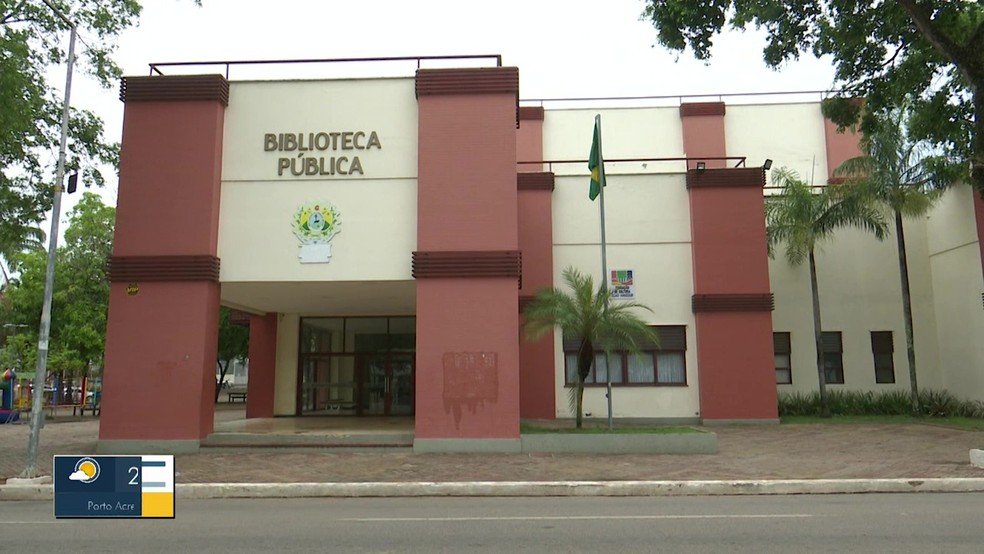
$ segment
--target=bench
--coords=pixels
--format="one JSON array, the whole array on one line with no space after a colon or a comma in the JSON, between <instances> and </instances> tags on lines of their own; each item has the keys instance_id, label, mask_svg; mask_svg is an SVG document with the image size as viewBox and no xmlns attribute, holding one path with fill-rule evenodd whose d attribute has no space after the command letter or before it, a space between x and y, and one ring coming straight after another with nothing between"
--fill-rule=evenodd
<instances>
[{"instance_id":1,"label":"bench","mask_svg":"<svg viewBox=\"0 0 984 554\"><path fill-rule=\"evenodd\" d=\"M237 401L241 401L245 403L247 398L247 392L228 392L228 402L233 403Z\"/></svg>"}]
</instances>

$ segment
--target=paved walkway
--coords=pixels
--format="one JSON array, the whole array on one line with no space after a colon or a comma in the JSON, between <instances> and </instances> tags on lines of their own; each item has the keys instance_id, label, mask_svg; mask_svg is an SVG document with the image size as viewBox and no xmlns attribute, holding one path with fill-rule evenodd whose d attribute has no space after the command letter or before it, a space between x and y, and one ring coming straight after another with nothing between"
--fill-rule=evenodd
<instances>
[{"instance_id":1,"label":"paved walkway","mask_svg":"<svg viewBox=\"0 0 984 554\"><path fill-rule=\"evenodd\" d=\"M974 432L921 424L822 424L818 425L741 426L713 428L719 438L719 455L528 455L371 453L341 453L322 450L281 452L273 451L223 451L177 456L176 463L178 483L404 482L421 481L688 480L906 478L984 477L984 470L969 465L969 449L984 447L984 432ZM41 434L41 462L44 470L49 473L52 454L85 454L94 453L99 421L88 416L82 421L67 414L46 425ZM0 482L18 475L25 465L28 425L0 425ZM243 418L243 408L223 406L216 414L217 423Z\"/></svg>"}]
</instances>

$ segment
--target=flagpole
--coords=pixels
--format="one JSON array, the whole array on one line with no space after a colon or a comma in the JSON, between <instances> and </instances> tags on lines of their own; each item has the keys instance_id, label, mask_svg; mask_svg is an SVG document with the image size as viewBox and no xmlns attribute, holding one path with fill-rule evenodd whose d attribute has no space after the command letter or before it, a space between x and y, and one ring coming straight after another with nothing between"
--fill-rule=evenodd
<instances>
[{"instance_id":1,"label":"flagpole","mask_svg":"<svg viewBox=\"0 0 984 554\"><path fill-rule=\"evenodd\" d=\"M602 143L602 137L601 118L600 114L596 114L595 125L597 131L600 187L600 219L602 274L602 287L607 290L609 285L610 278L607 267L605 205L604 191L607 185L605 172ZM608 348L606 344L605 356L606 362L606 375L607 379L606 388L608 429L612 430L613 426L612 391L611 371Z\"/></svg>"}]
</instances>

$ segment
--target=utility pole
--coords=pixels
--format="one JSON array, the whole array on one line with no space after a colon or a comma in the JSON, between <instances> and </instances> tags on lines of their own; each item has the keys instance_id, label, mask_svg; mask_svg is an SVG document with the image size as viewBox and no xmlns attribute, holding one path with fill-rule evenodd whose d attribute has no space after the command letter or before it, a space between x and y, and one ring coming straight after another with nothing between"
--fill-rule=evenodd
<instances>
[{"instance_id":1,"label":"utility pole","mask_svg":"<svg viewBox=\"0 0 984 554\"><path fill-rule=\"evenodd\" d=\"M64 14L48 0L41 0L62 20L70 27L70 37L67 62L67 72L64 96L59 153L56 172L56 181L53 193L53 205L48 250L44 296L39 332L37 361L30 418L30 427L27 466L21 475L25 478L35 478L39 475L37 463L40 431L43 425L43 402L51 318L51 309L62 190L64 178L70 108L70 96L75 56L74 52L77 33L76 25Z\"/></svg>"}]
</instances>

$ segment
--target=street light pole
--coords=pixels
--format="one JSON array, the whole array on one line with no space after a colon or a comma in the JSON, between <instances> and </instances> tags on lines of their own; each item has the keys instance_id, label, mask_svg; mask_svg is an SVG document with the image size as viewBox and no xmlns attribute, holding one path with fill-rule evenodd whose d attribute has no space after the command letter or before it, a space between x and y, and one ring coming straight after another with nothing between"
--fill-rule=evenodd
<instances>
[{"instance_id":1,"label":"street light pole","mask_svg":"<svg viewBox=\"0 0 984 554\"><path fill-rule=\"evenodd\" d=\"M70 108L70 98L74 61L75 57L74 53L77 31L76 26L59 10L47 0L42 1L70 27L70 37L67 64L67 71L61 127L61 135L54 190L52 215L49 239L44 296L39 332L37 361L30 419L27 466L23 472L22 477L33 478L38 476L37 460L40 431L43 425L43 402L51 318L51 307L54 279L54 274L62 191L64 178Z\"/></svg>"}]
</instances>

